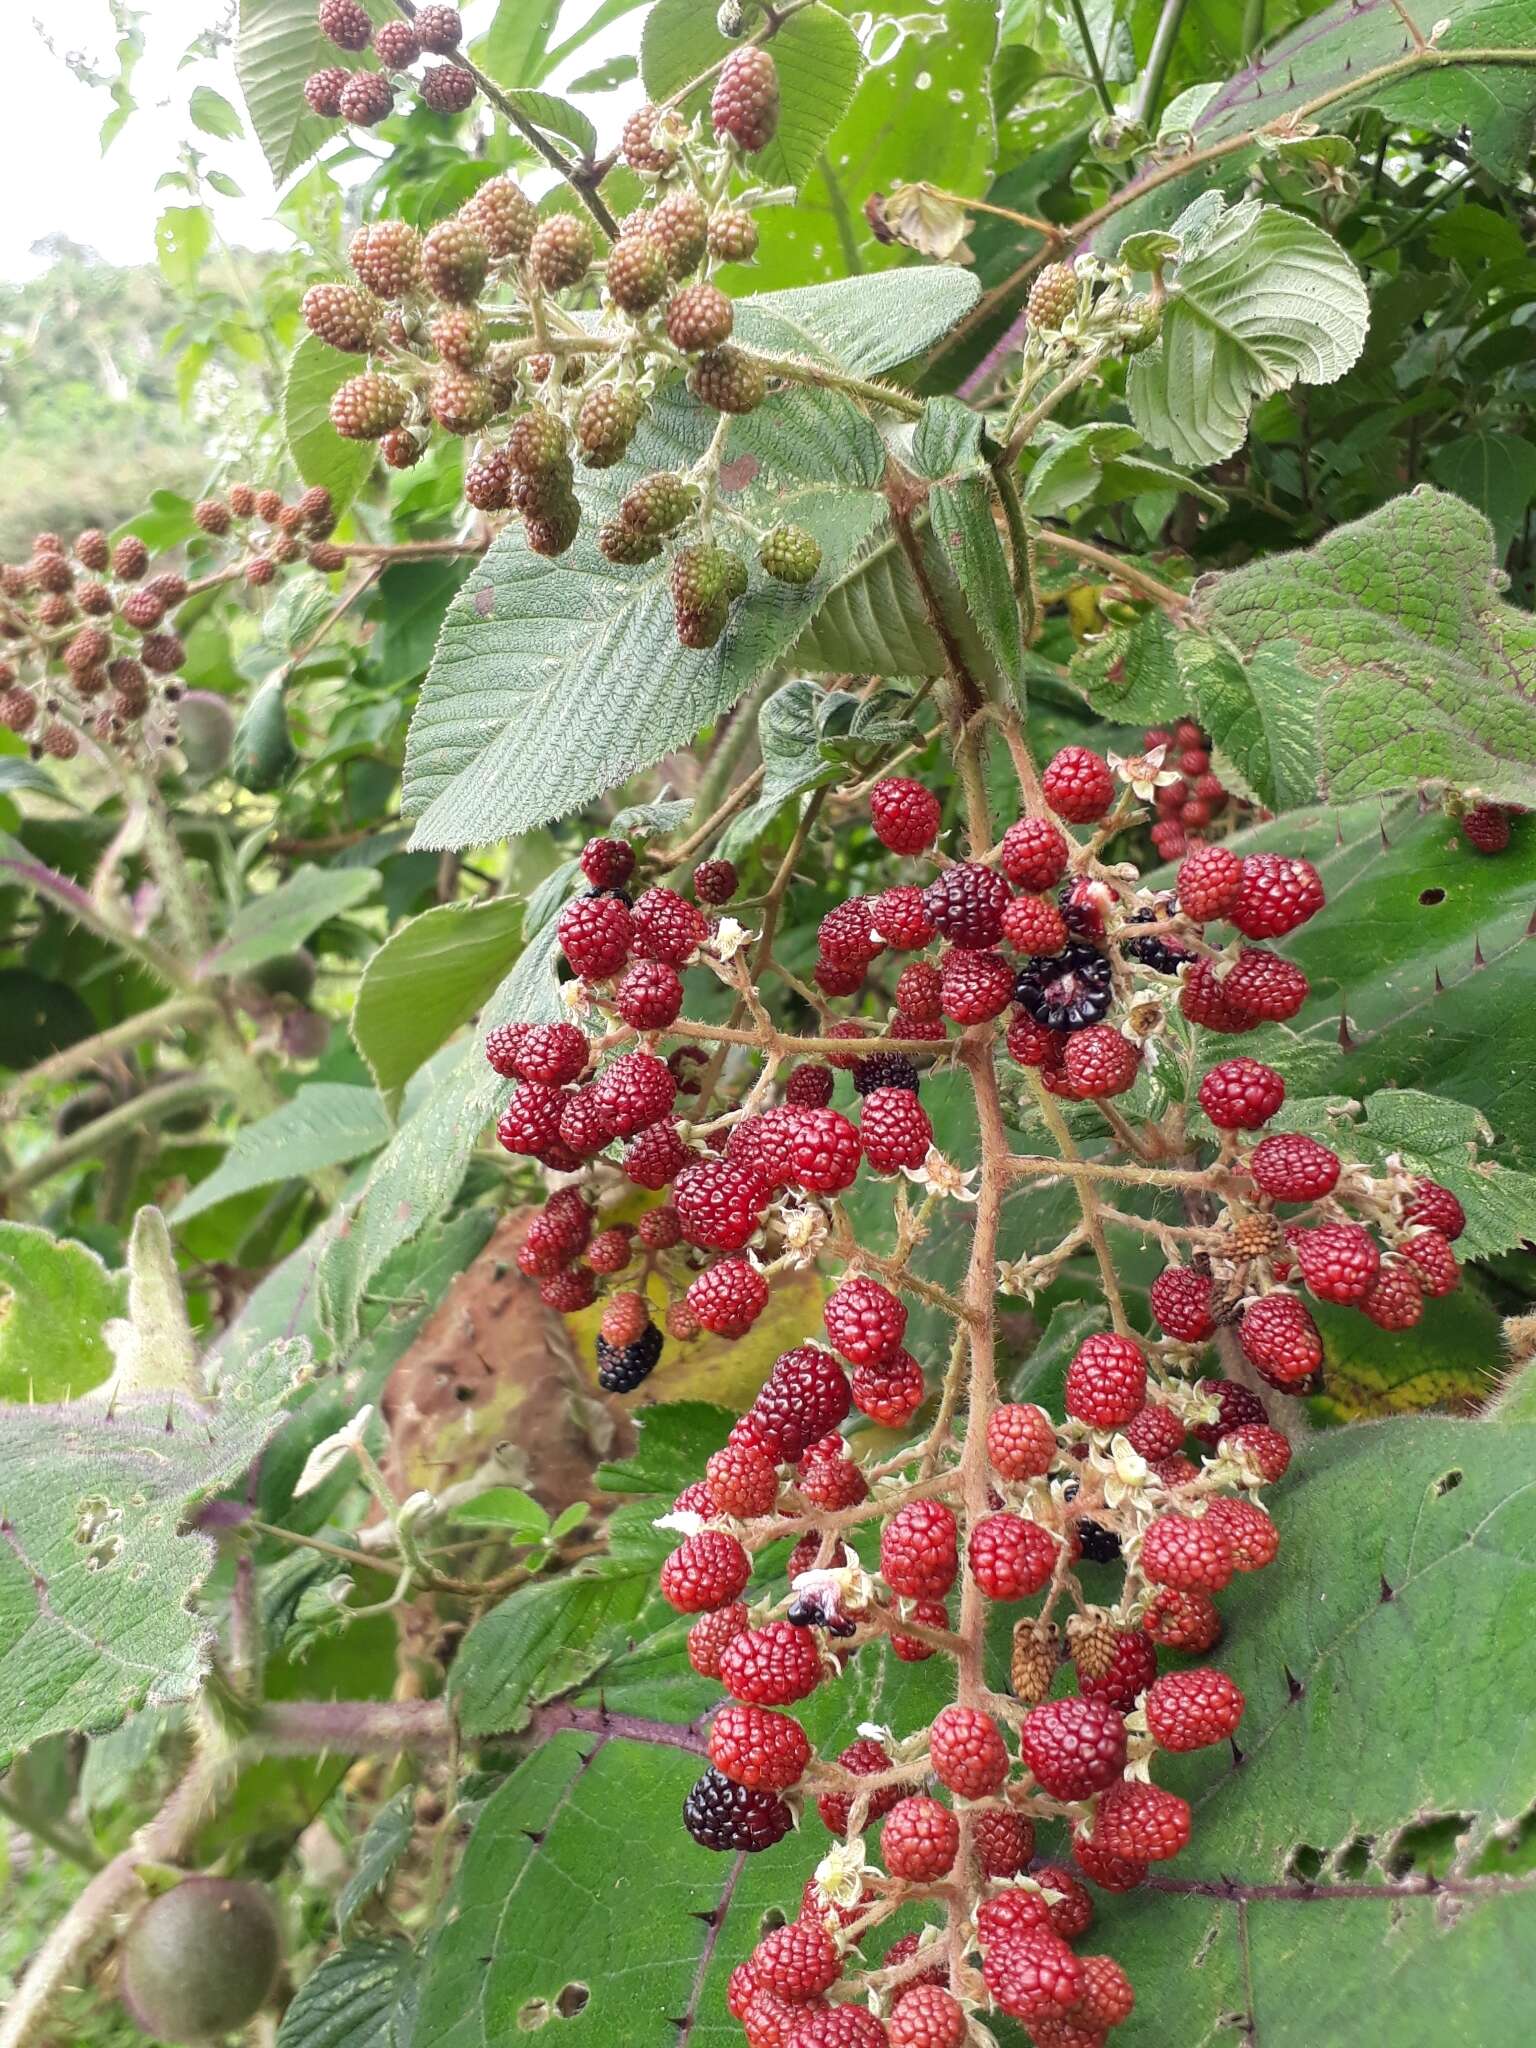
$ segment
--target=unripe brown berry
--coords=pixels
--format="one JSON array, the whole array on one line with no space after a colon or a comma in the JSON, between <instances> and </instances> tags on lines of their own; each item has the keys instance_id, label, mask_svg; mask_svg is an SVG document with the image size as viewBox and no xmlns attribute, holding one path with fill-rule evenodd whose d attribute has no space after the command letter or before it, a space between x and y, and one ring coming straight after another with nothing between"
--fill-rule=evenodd
<instances>
[{"instance_id":1,"label":"unripe brown berry","mask_svg":"<svg viewBox=\"0 0 1536 2048\"><path fill-rule=\"evenodd\" d=\"M64 761L75 758L79 750L78 736L72 728L55 719L43 732L40 743L42 751L53 758Z\"/></svg>"},{"instance_id":2,"label":"unripe brown berry","mask_svg":"<svg viewBox=\"0 0 1536 2048\"><path fill-rule=\"evenodd\" d=\"M335 523L335 511L330 491L325 486L315 485L306 489L295 508L303 525L315 536L322 538L330 533Z\"/></svg>"},{"instance_id":3,"label":"unripe brown berry","mask_svg":"<svg viewBox=\"0 0 1536 2048\"><path fill-rule=\"evenodd\" d=\"M712 283L703 282L682 288L667 306L666 323L668 336L676 347L688 352L716 349L730 337L733 325L733 308L730 300Z\"/></svg>"},{"instance_id":4,"label":"unripe brown berry","mask_svg":"<svg viewBox=\"0 0 1536 2048\"><path fill-rule=\"evenodd\" d=\"M759 241L759 233L754 217L744 209L722 208L715 211L710 217L707 230L707 252L718 261L745 262L755 255Z\"/></svg>"},{"instance_id":5,"label":"unripe brown berry","mask_svg":"<svg viewBox=\"0 0 1536 2048\"><path fill-rule=\"evenodd\" d=\"M537 210L513 178L502 175L485 183L460 210L460 217L475 226L482 235L493 258L525 254L539 225Z\"/></svg>"},{"instance_id":6,"label":"unripe brown berry","mask_svg":"<svg viewBox=\"0 0 1536 2048\"><path fill-rule=\"evenodd\" d=\"M414 228L402 221L381 221L360 229L349 246L349 261L363 285L382 300L402 300L420 282L422 266L422 240Z\"/></svg>"},{"instance_id":7,"label":"unripe brown berry","mask_svg":"<svg viewBox=\"0 0 1536 2048\"><path fill-rule=\"evenodd\" d=\"M652 104L646 103L630 115L623 128L622 147L624 158L630 169L643 174L662 175L674 168L678 160L677 150L666 141L658 141L654 132L659 110Z\"/></svg>"},{"instance_id":8,"label":"unripe brown berry","mask_svg":"<svg viewBox=\"0 0 1536 2048\"><path fill-rule=\"evenodd\" d=\"M111 567L114 575L118 580L130 582L136 581L146 573L149 563L149 552L144 542L136 535L126 535L117 544L113 551Z\"/></svg>"},{"instance_id":9,"label":"unripe brown berry","mask_svg":"<svg viewBox=\"0 0 1536 2048\"><path fill-rule=\"evenodd\" d=\"M241 519L249 519L255 511L255 491L249 484L237 482L231 486L228 495L231 510L235 517Z\"/></svg>"},{"instance_id":10,"label":"unripe brown berry","mask_svg":"<svg viewBox=\"0 0 1536 2048\"><path fill-rule=\"evenodd\" d=\"M380 451L389 466L397 470L409 469L419 462L426 449L426 438L422 430L401 428L385 434L380 440Z\"/></svg>"},{"instance_id":11,"label":"unripe brown berry","mask_svg":"<svg viewBox=\"0 0 1536 2048\"><path fill-rule=\"evenodd\" d=\"M324 574L336 573L345 567L346 558L339 547L329 541L322 540L312 543L307 552L308 565Z\"/></svg>"},{"instance_id":12,"label":"unripe brown berry","mask_svg":"<svg viewBox=\"0 0 1536 2048\"><path fill-rule=\"evenodd\" d=\"M114 608L112 594L104 584L94 581L80 585L76 592L76 602L81 613L93 616L105 616L110 614Z\"/></svg>"},{"instance_id":13,"label":"unripe brown berry","mask_svg":"<svg viewBox=\"0 0 1536 2048\"><path fill-rule=\"evenodd\" d=\"M500 448L485 449L466 466L464 478L464 495L469 504L482 511L498 511L507 509L510 499L512 468L505 450Z\"/></svg>"},{"instance_id":14,"label":"unripe brown berry","mask_svg":"<svg viewBox=\"0 0 1536 2048\"><path fill-rule=\"evenodd\" d=\"M360 52L368 48L373 32L373 25L366 8L357 0L321 0L318 12L318 24L323 34L338 47L351 52Z\"/></svg>"},{"instance_id":15,"label":"unripe brown berry","mask_svg":"<svg viewBox=\"0 0 1536 2048\"><path fill-rule=\"evenodd\" d=\"M420 90L425 104L436 113L452 116L462 113L472 104L477 94L477 87L473 75L462 65L448 63L427 68Z\"/></svg>"},{"instance_id":16,"label":"unripe brown berry","mask_svg":"<svg viewBox=\"0 0 1536 2048\"><path fill-rule=\"evenodd\" d=\"M580 510L578 502L572 494L566 493L563 499L557 501L542 518L525 520L525 534L531 551L547 557L553 557L564 553L574 543L580 524Z\"/></svg>"},{"instance_id":17,"label":"unripe brown berry","mask_svg":"<svg viewBox=\"0 0 1536 2048\"><path fill-rule=\"evenodd\" d=\"M467 303L476 297L484 284L489 266L489 251L483 236L477 227L462 217L438 223L426 235L421 248L422 272L428 287L438 299L454 303Z\"/></svg>"},{"instance_id":18,"label":"unripe brown berry","mask_svg":"<svg viewBox=\"0 0 1536 2048\"><path fill-rule=\"evenodd\" d=\"M766 394L766 376L759 363L739 349L728 344L701 354L689 377L689 389L705 404L722 413L737 415L754 411Z\"/></svg>"},{"instance_id":19,"label":"unripe brown berry","mask_svg":"<svg viewBox=\"0 0 1536 2048\"><path fill-rule=\"evenodd\" d=\"M648 233L660 242L666 253L669 275L680 280L697 267L707 247L708 215L704 202L692 190L680 190L659 201L649 214L637 217L633 231Z\"/></svg>"},{"instance_id":20,"label":"unripe brown berry","mask_svg":"<svg viewBox=\"0 0 1536 2048\"><path fill-rule=\"evenodd\" d=\"M483 361L488 345L488 329L483 316L473 307L454 306L441 309L431 322L430 337L432 346L443 363L460 370L473 370Z\"/></svg>"},{"instance_id":21,"label":"unripe brown berry","mask_svg":"<svg viewBox=\"0 0 1536 2048\"><path fill-rule=\"evenodd\" d=\"M372 127L388 117L394 110L394 88L385 73L375 71L355 72L337 96L341 118L354 125Z\"/></svg>"},{"instance_id":22,"label":"unripe brown berry","mask_svg":"<svg viewBox=\"0 0 1536 2048\"><path fill-rule=\"evenodd\" d=\"M252 557L246 565L244 572L245 581L251 588L260 588L271 584L276 577L276 565L269 559L263 556Z\"/></svg>"},{"instance_id":23,"label":"unripe brown berry","mask_svg":"<svg viewBox=\"0 0 1536 2048\"><path fill-rule=\"evenodd\" d=\"M593 251L592 236L585 222L573 215L563 214L543 222L534 235L529 249L529 261L535 277L546 290L559 290L573 287L581 282L590 267Z\"/></svg>"},{"instance_id":24,"label":"unripe brown berry","mask_svg":"<svg viewBox=\"0 0 1536 2048\"><path fill-rule=\"evenodd\" d=\"M643 234L624 236L614 247L608 260L606 281L609 296L622 311L635 315L648 311L665 296L669 281L665 252L656 238Z\"/></svg>"},{"instance_id":25,"label":"unripe brown berry","mask_svg":"<svg viewBox=\"0 0 1536 2048\"><path fill-rule=\"evenodd\" d=\"M16 734L23 734L29 730L37 714L37 701L32 692L20 685L13 684L0 693L0 724Z\"/></svg>"},{"instance_id":26,"label":"unripe brown berry","mask_svg":"<svg viewBox=\"0 0 1536 2048\"><path fill-rule=\"evenodd\" d=\"M777 130L780 96L777 68L771 55L759 45L748 45L729 54L716 80L711 101L711 120L717 135L730 137L744 151L751 154L763 148Z\"/></svg>"},{"instance_id":27,"label":"unripe brown berry","mask_svg":"<svg viewBox=\"0 0 1536 2048\"><path fill-rule=\"evenodd\" d=\"M106 534L99 529L87 529L78 536L75 545L75 554L80 563L89 570L100 572L108 568L110 557L110 547Z\"/></svg>"},{"instance_id":28,"label":"unripe brown berry","mask_svg":"<svg viewBox=\"0 0 1536 2048\"><path fill-rule=\"evenodd\" d=\"M302 315L310 331L332 348L345 352L367 353L378 337L380 307L372 297L352 286L332 283L313 286L305 293L301 306Z\"/></svg>"},{"instance_id":29,"label":"unripe brown berry","mask_svg":"<svg viewBox=\"0 0 1536 2048\"><path fill-rule=\"evenodd\" d=\"M29 572L31 581L39 591L56 595L69 591L74 585L74 571L61 553L45 551L34 556ZM149 557L145 553L145 567Z\"/></svg>"},{"instance_id":30,"label":"unripe brown berry","mask_svg":"<svg viewBox=\"0 0 1536 2048\"><path fill-rule=\"evenodd\" d=\"M401 71L408 69L421 56L420 45L412 24L405 20L392 20L380 24L373 32L373 47L378 60L387 70Z\"/></svg>"},{"instance_id":31,"label":"unripe brown berry","mask_svg":"<svg viewBox=\"0 0 1536 2048\"><path fill-rule=\"evenodd\" d=\"M350 80L351 74L345 67L329 66L311 75L305 82L304 97L311 111L320 118L334 120L340 117L340 94Z\"/></svg>"},{"instance_id":32,"label":"unripe brown berry","mask_svg":"<svg viewBox=\"0 0 1536 2048\"><path fill-rule=\"evenodd\" d=\"M440 372L432 387L430 403L433 419L448 432L461 435L479 431L491 419L492 399L488 380L470 371L447 368Z\"/></svg>"},{"instance_id":33,"label":"unripe brown berry","mask_svg":"<svg viewBox=\"0 0 1536 2048\"><path fill-rule=\"evenodd\" d=\"M606 383L594 388L583 401L577 418L576 437L582 463L589 469L606 469L619 461L627 451L644 412L644 399L634 386L617 387Z\"/></svg>"},{"instance_id":34,"label":"unripe brown berry","mask_svg":"<svg viewBox=\"0 0 1536 2048\"><path fill-rule=\"evenodd\" d=\"M432 4L418 8L414 24L417 39L422 49L434 54L449 55L459 48L462 37L462 22L456 8L448 5Z\"/></svg>"},{"instance_id":35,"label":"unripe brown berry","mask_svg":"<svg viewBox=\"0 0 1536 2048\"><path fill-rule=\"evenodd\" d=\"M540 407L532 407L513 422L508 441L508 455L514 469L532 475L553 469L568 453L568 438L566 428L558 416Z\"/></svg>"},{"instance_id":36,"label":"unripe brown berry","mask_svg":"<svg viewBox=\"0 0 1536 2048\"><path fill-rule=\"evenodd\" d=\"M402 424L408 404L408 395L404 387L381 373L370 372L347 381L333 395L330 406L330 419L337 432L345 438L361 440L376 439Z\"/></svg>"},{"instance_id":37,"label":"unripe brown berry","mask_svg":"<svg viewBox=\"0 0 1536 2048\"><path fill-rule=\"evenodd\" d=\"M280 493L269 487L256 492L255 508L258 515L263 521L274 526L279 520L283 510L283 500Z\"/></svg>"},{"instance_id":38,"label":"unripe brown berry","mask_svg":"<svg viewBox=\"0 0 1536 2048\"><path fill-rule=\"evenodd\" d=\"M230 507L221 500L208 499L200 502L195 508L194 517L200 529L214 537L222 537L230 531L232 516Z\"/></svg>"}]
</instances>

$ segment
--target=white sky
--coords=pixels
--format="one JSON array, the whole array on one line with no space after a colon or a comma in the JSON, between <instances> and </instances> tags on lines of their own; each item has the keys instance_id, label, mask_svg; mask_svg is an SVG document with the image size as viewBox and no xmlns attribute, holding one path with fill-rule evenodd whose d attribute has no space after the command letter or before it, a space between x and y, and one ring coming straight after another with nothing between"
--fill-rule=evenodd
<instances>
[{"instance_id":1,"label":"white sky","mask_svg":"<svg viewBox=\"0 0 1536 2048\"><path fill-rule=\"evenodd\" d=\"M114 32L105 0L0 0L6 43L0 87L0 277L22 280L40 268L30 248L47 235L61 232L120 264L154 261L154 222L164 206L183 202L177 192L156 193L159 176L175 166L182 139L195 140L212 168L223 170L242 188L244 199L216 201L221 230L230 242L252 246L279 246L286 236L269 218L276 194L255 141L225 142L197 134L185 111L193 87L204 82L222 92L245 117L230 54L178 68L190 42L223 13L223 0L136 0L147 43L132 86L140 108L102 157L98 131L112 104L107 93L79 83L62 62L62 52L81 51L96 70L115 72ZM579 52L568 68L578 75L618 50L634 49L641 15L628 16ZM601 132L637 97L632 85L584 102ZM471 34L481 31L494 11L494 0L464 0L463 11ZM60 57L51 55L33 23L41 15ZM579 21L592 7L575 4L567 12Z\"/></svg>"}]
</instances>

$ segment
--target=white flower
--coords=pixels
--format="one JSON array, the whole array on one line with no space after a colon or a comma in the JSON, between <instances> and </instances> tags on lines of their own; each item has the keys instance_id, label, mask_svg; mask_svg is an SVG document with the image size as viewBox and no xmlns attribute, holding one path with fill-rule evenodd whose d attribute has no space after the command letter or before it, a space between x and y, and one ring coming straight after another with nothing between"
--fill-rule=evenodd
<instances>
[{"instance_id":1,"label":"white flower","mask_svg":"<svg viewBox=\"0 0 1536 2048\"><path fill-rule=\"evenodd\" d=\"M573 979L561 985L559 992L559 999L563 1007L575 1015L585 1013L591 1005L585 983L579 979Z\"/></svg>"},{"instance_id":2,"label":"white flower","mask_svg":"<svg viewBox=\"0 0 1536 2048\"><path fill-rule=\"evenodd\" d=\"M1114 772L1127 782L1138 798L1145 802L1152 800L1157 788L1170 785L1180 780L1179 771L1164 765L1167 751L1166 744L1159 744L1143 754L1121 757L1111 752L1106 757Z\"/></svg>"},{"instance_id":3,"label":"white flower","mask_svg":"<svg viewBox=\"0 0 1536 2048\"><path fill-rule=\"evenodd\" d=\"M1111 1437L1107 1450L1094 1445L1090 1448L1088 1464L1104 1476L1104 1500L1109 1507L1118 1508L1144 1488L1151 1475L1150 1467L1124 1436L1117 1433Z\"/></svg>"},{"instance_id":4,"label":"white flower","mask_svg":"<svg viewBox=\"0 0 1536 2048\"><path fill-rule=\"evenodd\" d=\"M960 1169L935 1148L930 1148L921 1167L902 1169L906 1179L944 1197L972 1204L979 1199L979 1188L972 1185L979 1173L979 1167Z\"/></svg>"},{"instance_id":5,"label":"white flower","mask_svg":"<svg viewBox=\"0 0 1536 2048\"><path fill-rule=\"evenodd\" d=\"M730 961L740 951L759 937L758 933L749 931L734 918L726 917L720 920L711 938L709 949L723 961Z\"/></svg>"},{"instance_id":6,"label":"white flower","mask_svg":"<svg viewBox=\"0 0 1536 2048\"><path fill-rule=\"evenodd\" d=\"M825 1210L815 1203L800 1204L785 1202L776 1209L783 1240L785 1254L791 1264L805 1265L817 1257L829 1234L830 1224Z\"/></svg>"},{"instance_id":7,"label":"white flower","mask_svg":"<svg viewBox=\"0 0 1536 2048\"><path fill-rule=\"evenodd\" d=\"M861 1837L848 1842L836 1844L815 1868L814 1881L818 1892L830 1905L848 1909L858 1907L864 1898L866 1873L869 1867L865 1846Z\"/></svg>"}]
</instances>

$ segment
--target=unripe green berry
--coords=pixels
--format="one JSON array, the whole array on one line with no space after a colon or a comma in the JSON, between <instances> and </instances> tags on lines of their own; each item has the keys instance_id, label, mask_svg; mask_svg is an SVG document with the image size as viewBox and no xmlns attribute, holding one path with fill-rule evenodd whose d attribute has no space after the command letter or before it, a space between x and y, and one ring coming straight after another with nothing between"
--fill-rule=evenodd
<instances>
[{"instance_id":1,"label":"unripe green berry","mask_svg":"<svg viewBox=\"0 0 1536 2048\"><path fill-rule=\"evenodd\" d=\"M644 399L635 387L603 384L591 391L583 401L577 418L576 437L583 466L593 469L605 469L619 461L627 451L645 410Z\"/></svg>"},{"instance_id":2,"label":"unripe green berry","mask_svg":"<svg viewBox=\"0 0 1536 2048\"><path fill-rule=\"evenodd\" d=\"M693 511L698 501L698 489L674 473L658 472L642 479L627 492L620 505L620 517L632 531L651 537L661 537L675 530Z\"/></svg>"},{"instance_id":3,"label":"unripe green berry","mask_svg":"<svg viewBox=\"0 0 1536 2048\"><path fill-rule=\"evenodd\" d=\"M120 1985L123 2002L139 2025L161 2042L196 2043L218 2039L249 2022L271 1996L282 1956L278 1923L267 1893L257 1885L192 1876L152 1901L135 1919L122 1944Z\"/></svg>"},{"instance_id":4,"label":"unripe green berry","mask_svg":"<svg viewBox=\"0 0 1536 2048\"><path fill-rule=\"evenodd\" d=\"M775 580L793 585L806 585L812 581L820 568L822 553L819 543L804 528L782 523L776 526L765 535L760 547L759 562L764 571Z\"/></svg>"}]
</instances>

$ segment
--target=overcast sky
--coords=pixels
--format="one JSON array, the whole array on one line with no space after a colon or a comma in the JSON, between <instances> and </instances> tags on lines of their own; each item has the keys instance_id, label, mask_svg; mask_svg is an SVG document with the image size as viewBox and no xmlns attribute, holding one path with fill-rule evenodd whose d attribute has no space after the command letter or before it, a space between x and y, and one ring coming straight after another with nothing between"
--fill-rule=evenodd
<instances>
[{"instance_id":1,"label":"overcast sky","mask_svg":"<svg viewBox=\"0 0 1536 2048\"><path fill-rule=\"evenodd\" d=\"M0 0L6 20L5 54L0 73L0 180L7 204L0 208L0 276L16 280L36 273L31 246L55 232L85 243L115 263L153 261L155 217L178 195L156 193L158 178L175 165L181 140L191 137L206 151L210 166L225 171L242 188L244 199L219 201L219 221L227 240L257 246L276 246L284 238L269 218L275 197L267 168L254 141L222 142L196 135L186 114L188 98L197 83L212 85L243 110L230 54L181 66L191 41L227 11L226 0L133 0L143 19L146 47L132 87L140 108L102 157L98 134L112 103L108 94L77 81L62 59L65 52L80 52L96 70L115 72L114 32L105 0ZM578 54L571 67L579 74L616 50L632 47L639 15L624 19ZM634 97L634 86L586 103L600 130ZM494 0L463 0L466 22L477 31L494 12ZM573 22L592 11L582 0L567 9ZM54 56L34 23L43 16Z\"/></svg>"}]
</instances>

